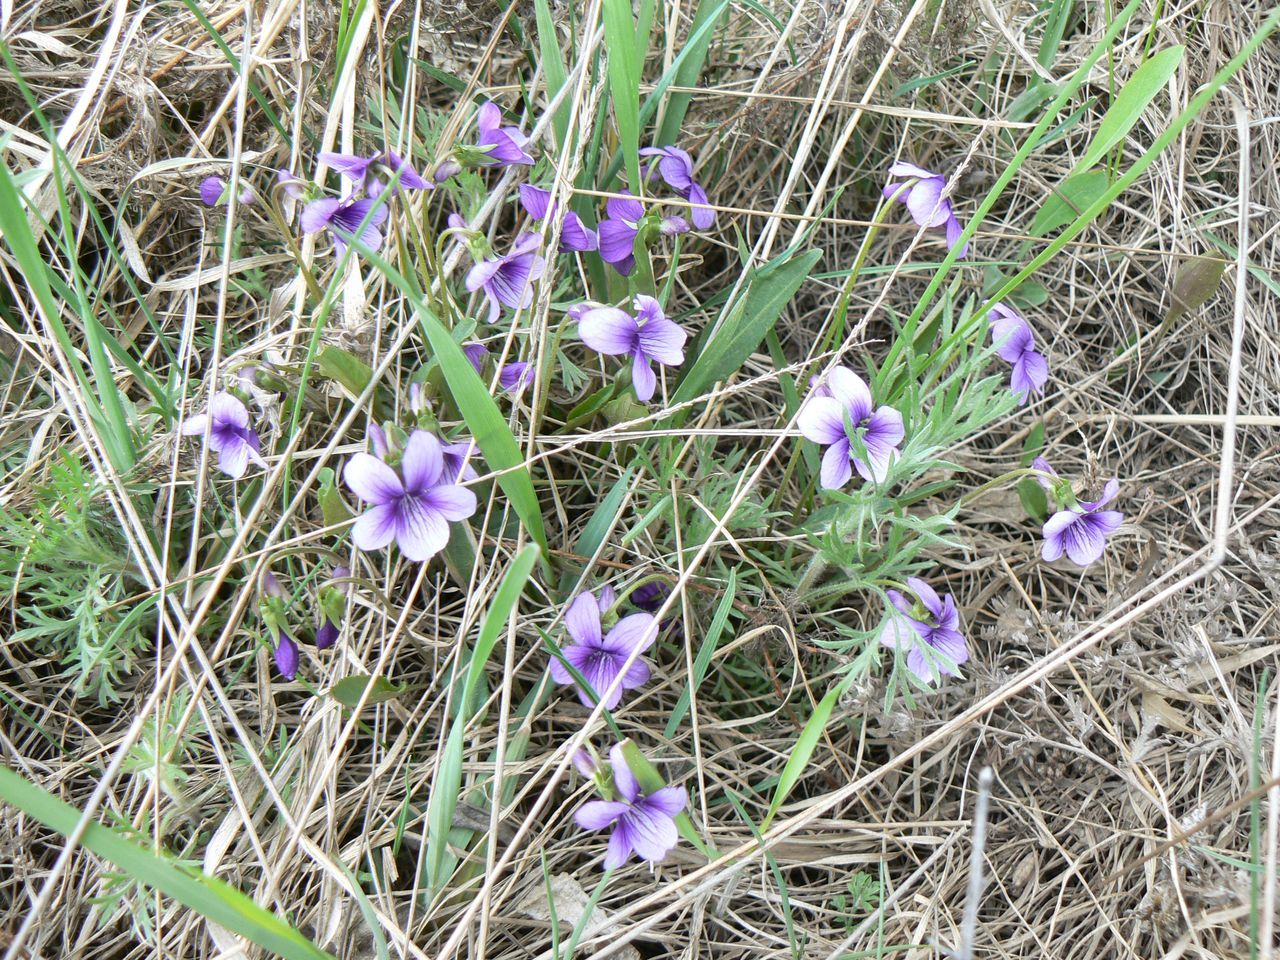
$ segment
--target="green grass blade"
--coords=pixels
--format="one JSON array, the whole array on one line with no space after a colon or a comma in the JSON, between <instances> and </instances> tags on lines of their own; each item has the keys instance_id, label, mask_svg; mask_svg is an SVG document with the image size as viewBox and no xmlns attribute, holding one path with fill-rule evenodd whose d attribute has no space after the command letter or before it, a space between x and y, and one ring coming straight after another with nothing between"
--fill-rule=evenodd
<instances>
[{"instance_id":1,"label":"green grass blade","mask_svg":"<svg viewBox=\"0 0 1280 960\"><path fill-rule=\"evenodd\" d=\"M426 306L419 303L417 308L420 322L458 407L489 467L497 473L497 480L529 534L542 549L544 558L550 553L539 503L530 474L515 438L488 389L449 332Z\"/></svg>"},{"instance_id":2,"label":"green grass blade","mask_svg":"<svg viewBox=\"0 0 1280 960\"><path fill-rule=\"evenodd\" d=\"M731 567L727 585L696 655L693 666L693 673L688 687L682 691L668 721L663 735L669 739L673 736L691 707L692 690L697 688L705 677L712 658L719 644L719 638L725 627L736 596L736 571Z\"/></svg>"},{"instance_id":3,"label":"green grass blade","mask_svg":"<svg viewBox=\"0 0 1280 960\"><path fill-rule=\"evenodd\" d=\"M1101 121L1092 143L1073 171L1079 173L1089 169L1129 133L1151 101L1165 86L1182 60L1185 48L1181 46L1174 46L1154 55L1138 68L1119 92Z\"/></svg>"},{"instance_id":4,"label":"green grass blade","mask_svg":"<svg viewBox=\"0 0 1280 960\"><path fill-rule=\"evenodd\" d=\"M761 270L749 281L749 285L738 306L731 308L725 320L707 341L699 343L696 359L681 379L672 398L673 406L694 399L716 382L727 378L740 369L745 361L758 347L823 254L815 248L786 263Z\"/></svg>"},{"instance_id":5,"label":"green grass blade","mask_svg":"<svg viewBox=\"0 0 1280 960\"><path fill-rule=\"evenodd\" d=\"M639 104L639 87L645 49L637 42L637 30L630 0L603 0L604 40L608 58L607 71L610 95L619 137L619 150L624 158L630 185L635 190L641 182L638 150L640 137Z\"/></svg>"},{"instance_id":6,"label":"green grass blade","mask_svg":"<svg viewBox=\"0 0 1280 960\"><path fill-rule=\"evenodd\" d=\"M535 15L538 38L539 59L543 69L548 102L552 101L567 82L567 72L560 48L558 36L547 0L535 0ZM567 149L571 106L567 99L556 110L552 122L557 144L562 151Z\"/></svg>"},{"instance_id":7,"label":"green grass blade","mask_svg":"<svg viewBox=\"0 0 1280 960\"><path fill-rule=\"evenodd\" d=\"M219 879L173 864L108 827L94 823L83 834L80 844L128 874L133 880L155 889L194 910L209 920L288 960L334 960L333 956L317 947L291 926L256 903L242 892ZM0 799L24 812L37 821L65 836L74 831L81 817L80 811L6 767L0 765Z\"/></svg>"},{"instance_id":8,"label":"green grass blade","mask_svg":"<svg viewBox=\"0 0 1280 960\"><path fill-rule=\"evenodd\" d=\"M778 781L768 812L761 825L761 831L767 831L773 819L791 791L800 780L824 731L840 695L845 691L856 674L850 671L845 680L830 689L816 707L797 739Z\"/></svg>"},{"instance_id":9,"label":"green grass blade","mask_svg":"<svg viewBox=\"0 0 1280 960\"><path fill-rule=\"evenodd\" d=\"M465 730L475 715L475 696L490 656L509 619L513 614L539 556L538 547L529 544L518 554L506 571L480 626L475 647L468 664L464 684L455 701L455 715L433 779L427 810L427 845L425 869L429 886L434 890L440 889L452 871L454 859L449 850L448 838L461 790Z\"/></svg>"},{"instance_id":10,"label":"green grass blade","mask_svg":"<svg viewBox=\"0 0 1280 960\"><path fill-rule=\"evenodd\" d=\"M729 7L729 0L701 0L690 27L690 34L674 65L673 84L680 87L694 87L699 80L715 28ZM678 141L683 122L692 99L692 93L676 92L668 100L655 139L656 145L671 145Z\"/></svg>"}]
</instances>

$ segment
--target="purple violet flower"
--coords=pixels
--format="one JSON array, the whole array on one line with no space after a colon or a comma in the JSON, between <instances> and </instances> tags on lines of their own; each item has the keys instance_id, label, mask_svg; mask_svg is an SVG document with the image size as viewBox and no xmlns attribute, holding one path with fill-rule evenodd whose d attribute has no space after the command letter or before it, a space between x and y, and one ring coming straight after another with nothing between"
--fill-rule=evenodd
<instances>
[{"instance_id":1,"label":"purple violet flower","mask_svg":"<svg viewBox=\"0 0 1280 960\"><path fill-rule=\"evenodd\" d=\"M464 284L470 292L482 290L489 302L488 323L493 324L497 319L503 305L515 309L527 309L533 301L533 281L541 277L545 267L545 260L536 252L541 240L537 234L527 233L519 237L508 254L477 262L468 273Z\"/></svg>"},{"instance_id":2,"label":"purple violet flower","mask_svg":"<svg viewBox=\"0 0 1280 960\"><path fill-rule=\"evenodd\" d=\"M882 483L886 478L890 467L899 454L898 445L905 436L901 412L886 406L875 408L867 384L852 370L839 365L831 371L825 382L831 396L821 396L815 391L807 398L798 418L799 429L807 439L828 447L823 456L820 479L824 489L840 489L849 481L854 467L864 479ZM865 463L856 453L850 438L860 435L868 457Z\"/></svg>"},{"instance_id":3,"label":"purple violet flower","mask_svg":"<svg viewBox=\"0 0 1280 960\"><path fill-rule=\"evenodd\" d=\"M395 540L407 559L423 563L444 548L449 538L449 521L461 521L473 516L477 505L475 494L468 489L444 482L444 459L440 442L425 430L414 430L405 445L398 473L380 459L367 453L356 453L344 467L344 481L357 497L371 505L352 527L352 540L363 551L379 550Z\"/></svg>"},{"instance_id":4,"label":"purple violet flower","mask_svg":"<svg viewBox=\"0 0 1280 960\"><path fill-rule=\"evenodd\" d=\"M282 676L289 680L293 680L298 672L299 662L299 647L286 631L280 630L275 634L274 653L274 658L276 666Z\"/></svg>"},{"instance_id":5,"label":"purple violet flower","mask_svg":"<svg viewBox=\"0 0 1280 960\"><path fill-rule=\"evenodd\" d=\"M502 166L521 165L533 165L534 159L524 149L529 139L516 127L501 125L502 117L501 109L491 101L480 106L476 116L478 132L477 147L488 148L484 153L485 164Z\"/></svg>"},{"instance_id":6,"label":"purple violet flower","mask_svg":"<svg viewBox=\"0 0 1280 960\"><path fill-rule=\"evenodd\" d=\"M886 591L894 609L890 609L879 639L881 645L905 652L907 669L916 677L927 684L935 680L934 670L945 676L959 676L958 670L950 664L959 665L970 658L965 638L960 629L959 615L951 594L942 599L922 578L909 577L906 585L920 600L915 605L899 591L891 589ZM949 663L925 655L924 647L942 655Z\"/></svg>"},{"instance_id":7,"label":"purple violet flower","mask_svg":"<svg viewBox=\"0 0 1280 960\"><path fill-rule=\"evenodd\" d=\"M1035 350L1033 332L1025 319L1017 310L997 302L988 313L992 338L997 347L997 354L1012 365L1011 388L1019 397L1022 405L1033 395L1042 395L1050 371L1046 358Z\"/></svg>"},{"instance_id":8,"label":"purple violet flower","mask_svg":"<svg viewBox=\"0 0 1280 960\"><path fill-rule=\"evenodd\" d=\"M564 659L574 667L610 711L617 707L624 691L642 686L650 677L650 668L646 661L638 659L623 674L622 667L634 651L647 649L657 640L658 630L654 617L646 613L632 614L622 619L606 634L602 634L600 605L590 593L583 593L576 598L565 613L565 623L569 636L576 642L562 649ZM557 684L575 684L574 678L558 658L549 663L549 674ZM578 687L578 697L585 706L592 707L595 703L586 689Z\"/></svg>"},{"instance_id":9,"label":"purple violet flower","mask_svg":"<svg viewBox=\"0 0 1280 960\"><path fill-rule=\"evenodd\" d=\"M633 853L643 860L655 863L662 861L679 840L674 818L681 813L687 802L687 792L683 787L667 786L647 795L641 794L639 786L624 757L621 745L611 748L610 755L614 785L621 799L613 801L597 800L589 801L575 812L574 820L582 830L593 831L613 827L603 865L604 870L615 869L625 864Z\"/></svg>"},{"instance_id":10,"label":"purple violet flower","mask_svg":"<svg viewBox=\"0 0 1280 960\"><path fill-rule=\"evenodd\" d=\"M477 446L473 440L464 439L459 441L442 445L443 465L442 482L446 484L458 484L465 481L474 481L480 476L471 464L477 454Z\"/></svg>"},{"instance_id":11,"label":"purple violet flower","mask_svg":"<svg viewBox=\"0 0 1280 960\"><path fill-rule=\"evenodd\" d=\"M227 181L219 177L211 176L202 180L199 189L201 199L204 204L211 207L222 205L229 202L230 196ZM251 205L257 202L257 195L252 186L245 182L238 196L238 202L242 205Z\"/></svg>"},{"instance_id":12,"label":"purple violet flower","mask_svg":"<svg viewBox=\"0 0 1280 960\"><path fill-rule=\"evenodd\" d=\"M462 351L478 375L483 375L483 366L489 352L487 348L484 344L473 341L462 344Z\"/></svg>"},{"instance_id":13,"label":"purple violet flower","mask_svg":"<svg viewBox=\"0 0 1280 960\"><path fill-rule=\"evenodd\" d=\"M221 471L234 479L242 478L250 461L265 468L267 465L260 454L260 443L257 433L250 427L248 410L238 398L226 391L220 391L213 396L207 413L188 418L182 426L181 433L186 436L201 435L209 429L209 449L218 455L218 466Z\"/></svg>"},{"instance_id":14,"label":"purple violet flower","mask_svg":"<svg viewBox=\"0 0 1280 960\"><path fill-rule=\"evenodd\" d=\"M1044 543L1041 556L1047 563L1057 560L1065 553L1070 560L1083 567L1096 562L1102 555L1108 538L1123 522L1124 514L1118 511L1100 509L1117 496L1119 487L1118 480L1114 478L1107 481L1101 497L1095 501L1081 501L1073 507L1060 510L1048 519L1043 528Z\"/></svg>"},{"instance_id":15,"label":"purple violet flower","mask_svg":"<svg viewBox=\"0 0 1280 960\"><path fill-rule=\"evenodd\" d=\"M511 393L518 394L527 386L531 372L530 363L518 361L503 365L499 372L499 382L503 389Z\"/></svg>"},{"instance_id":16,"label":"purple violet flower","mask_svg":"<svg viewBox=\"0 0 1280 960\"><path fill-rule=\"evenodd\" d=\"M679 366L684 360L683 348L687 338L686 332L674 322L668 319L655 299L645 295L637 295L633 302L636 313L634 317L622 309L614 307L598 307L584 312L579 321L579 336L587 345L601 354L630 356L632 360L632 381L638 400L648 402L656 390L656 377L651 365L652 360L666 366Z\"/></svg>"},{"instance_id":17,"label":"purple violet flower","mask_svg":"<svg viewBox=\"0 0 1280 960\"><path fill-rule=\"evenodd\" d=\"M607 218L599 224L599 253L605 262L612 264L619 274L627 277L635 267L634 246L644 212L643 204L624 189L625 198L610 198L606 204Z\"/></svg>"},{"instance_id":18,"label":"purple violet flower","mask_svg":"<svg viewBox=\"0 0 1280 960\"><path fill-rule=\"evenodd\" d=\"M641 156L652 156L661 158L656 162L656 171L667 185L692 204L691 216L695 229L708 230L714 225L716 217L714 209L710 207L708 197L704 189L693 180L693 164L690 155L680 147L643 147L639 152Z\"/></svg>"},{"instance_id":19,"label":"purple violet flower","mask_svg":"<svg viewBox=\"0 0 1280 960\"><path fill-rule=\"evenodd\" d=\"M318 159L330 166L343 177L352 181L355 189L363 191L369 198L376 199L399 173L398 187L406 189L434 189L434 184L420 176L407 161L393 151L389 150L363 158L355 155L332 152L321 152Z\"/></svg>"},{"instance_id":20,"label":"purple violet flower","mask_svg":"<svg viewBox=\"0 0 1280 960\"><path fill-rule=\"evenodd\" d=\"M374 199L364 198L342 201L336 198L326 197L309 202L303 209L299 220L303 234L312 234L326 229L333 235L335 252L339 257L344 254L348 243L353 237L366 247L375 251L381 248L383 240L379 227L386 221L388 214L385 204L374 209ZM364 223L366 215L370 216L368 222Z\"/></svg>"},{"instance_id":21,"label":"purple violet flower","mask_svg":"<svg viewBox=\"0 0 1280 960\"><path fill-rule=\"evenodd\" d=\"M315 646L319 651L332 647L340 637L341 623L341 612L348 590L348 584L342 583L323 588L320 593L321 621L315 632ZM351 570L343 565L338 565L333 568L332 578L340 580L351 577Z\"/></svg>"},{"instance_id":22,"label":"purple violet flower","mask_svg":"<svg viewBox=\"0 0 1280 960\"><path fill-rule=\"evenodd\" d=\"M905 203L915 223L924 228L944 228L948 245L954 249L963 230L950 201L942 196L947 181L945 177L905 161L899 161L891 165L888 172L891 177L907 177L906 181L889 183L883 189L883 196L891 199L904 184L911 183L898 199ZM959 249L957 257L964 258L968 250L967 244Z\"/></svg>"},{"instance_id":23,"label":"purple violet flower","mask_svg":"<svg viewBox=\"0 0 1280 960\"><path fill-rule=\"evenodd\" d=\"M561 219L559 245L559 253L596 251L599 245L596 233L585 226L575 212L569 211ZM550 203L550 192L526 183L519 186L520 201L530 219L536 222L544 220L556 213L555 209Z\"/></svg>"}]
</instances>

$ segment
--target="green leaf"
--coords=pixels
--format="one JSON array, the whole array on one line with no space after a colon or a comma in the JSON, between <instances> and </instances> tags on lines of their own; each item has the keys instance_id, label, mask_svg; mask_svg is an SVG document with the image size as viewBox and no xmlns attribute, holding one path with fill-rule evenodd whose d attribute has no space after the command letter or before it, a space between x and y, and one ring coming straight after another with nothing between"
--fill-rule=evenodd
<instances>
[{"instance_id":1,"label":"green leaf","mask_svg":"<svg viewBox=\"0 0 1280 960\"><path fill-rule=\"evenodd\" d=\"M529 472L515 438L488 389L449 332L425 306L418 305L419 319L455 401L489 467L497 473L497 480L529 534L541 548L545 557L549 552L540 506Z\"/></svg>"},{"instance_id":2,"label":"green leaf","mask_svg":"<svg viewBox=\"0 0 1280 960\"><path fill-rule=\"evenodd\" d=\"M1069 176L1046 200L1034 218L1029 232L1034 236L1042 236L1076 220L1081 211L1086 210L1108 191L1109 177L1105 171L1092 171Z\"/></svg>"},{"instance_id":3,"label":"green leaf","mask_svg":"<svg viewBox=\"0 0 1280 960\"><path fill-rule=\"evenodd\" d=\"M1164 88L1182 60L1185 47L1174 46L1154 55L1138 68L1119 92L1101 121L1092 143L1074 169L1077 174L1089 169L1126 136L1137 122L1143 111L1160 90Z\"/></svg>"},{"instance_id":4,"label":"green leaf","mask_svg":"<svg viewBox=\"0 0 1280 960\"><path fill-rule=\"evenodd\" d=\"M619 150L625 159L629 181L633 187L641 182L639 159L639 89L645 48L637 42L636 25L631 0L604 0L603 6L604 38L608 59L607 69L610 95L619 137Z\"/></svg>"},{"instance_id":5,"label":"green leaf","mask_svg":"<svg viewBox=\"0 0 1280 960\"><path fill-rule=\"evenodd\" d=\"M469 661L462 697L458 705L457 720L468 721L466 711L478 708L473 703L487 662L507 622L511 617L532 573L533 568L539 557L539 549L534 545L527 545L513 560L492 600L478 633L475 649Z\"/></svg>"},{"instance_id":6,"label":"green leaf","mask_svg":"<svg viewBox=\"0 0 1280 960\"><path fill-rule=\"evenodd\" d=\"M353 709L359 704L367 688L371 690L365 700L365 704L375 704L389 701L401 695L408 689L406 685L397 685L382 677L372 678L367 675L355 675L340 680L330 688L329 695L343 705Z\"/></svg>"},{"instance_id":7,"label":"green leaf","mask_svg":"<svg viewBox=\"0 0 1280 960\"><path fill-rule=\"evenodd\" d=\"M817 706L796 741L780 776L768 811L760 826L761 832L767 831L773 819L788 795L801 778L812 754L817 745L840 695L847 689L854 675L850 673L842 682L831 688Z\"/></svg>"},{"instance_id":8,"label":"green leaf","mask_svg":"<svg viewBox=\"0 0 1280 960\"><path fill-rule=\"evenodd\" d=\"M545 78L546 95L550 103L567 82L567 74L559 43L559 39L547 0L535 0L535 13L539 50L539 60L542 66ZM566 97L557 110L552 120L557 144L563 152L568 146L568 129L572 105Z\"/></svg>"},{"instance_id":9,"label":"green leaf","mask_svg":"<svg viewBox=\"0 0 1280 960\"><path fill-rule=\"evenodd\" d=\"M354 396L359 397L368 386L373 376L373 370L367 363L348 351L335 346L327 346L320 353L316 360L317 368L321 376L338 383ZM376 388L374 396L376 404L375 413L377 417L389 416L393 409L389 392L385 386L381 384Z\"/></svg>"},{"instance_id":10,"label":"green leaf","mask_svg":"<svg viewBox=\"0 0 1280 960\"><path fill-rule=\"evenodd\" d=\"M1048 501L1046 493L1034 477L1024 477L1017 483L1016 488L1021 504L1029 517L1039 523L1043 523L1048 515Z\"/></svg>"},{"instance_id":11,"label":"green leaf","mask_svg":"<svg viewBox=\"0 0 1280 960\"><path fill-rule=\"evenodd\" d=\"M1165 319L1167 325L1207 302L1217 291L1227 266L1225 261L1195 256L1181 265L1174 278L1171 289L1171 303Z\"/></svg>"},{"instance_id":12,"label":"green leaf","mask_svg":"<svg viewBox=\"0 0 1280 960\"><path fill-rule=\"evenodd\" d=\"M700 342L697 357L682 378L672 398L673 405L692 400L714 384L733 375L759 346L822 255L820 250L814 249L784 263L762 269L750 279L746 293L707 342Z\"/></svg>"},{"instance_id":13,"label":"green leaf","mask_svg":"<svg viewBox=\"0 0 1280 960\"><path fill-rule=\"evenodd\" d=\"M79 840L84 848L108 861L139 883L155 889L190 908L209 920L288 960L334 960L333 956L317 947L294 928L256 903L242 892L219 879L178 865L125 837L118 831L97 823L91 823ZM65 836L70 835L78 826L82 812L4 766L0 766L0 799L24 812L33 819Z\"/></svg>"},{"instance_id":14,"label":"green leaf","mask_svg":"<svg viewBox=\"0 0 1280 960\"><path fill-rule=\"evenodd\" d=\"M689 30L689 35L675 63L672 83L678 87L693 87L697 86L716 25L729 7L729 0L700 0ZM655 140L657 145L670 145L678 142L683 122L692 98L692 93L678 92L671 95L666 104Z\"/></svg>"}]
</instances>

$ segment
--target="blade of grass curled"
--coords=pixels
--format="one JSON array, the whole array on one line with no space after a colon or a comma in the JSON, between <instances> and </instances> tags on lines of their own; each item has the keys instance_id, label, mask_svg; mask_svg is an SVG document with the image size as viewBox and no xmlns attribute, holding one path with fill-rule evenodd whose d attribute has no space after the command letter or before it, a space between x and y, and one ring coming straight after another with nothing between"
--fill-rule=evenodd
<instances>
[{"instance_id":1,"label":"blade of grass curled","mask_svg":"<svg viewBox=\"0 0 1280 960\"><path fill-rule=\"evenodd\" d=\"M121 869L134 881L161 892L210 920L272 953L290 960L336 960L331 954L319 948L286 922L260 906L239 890L219 879L169 861L107 826L91 822L80 840L84 847ZM0 765L0 799L22 811L35 820L65 836L75 831L80 819L80 811L6 767Z\"/></svg>"}]
</instances>

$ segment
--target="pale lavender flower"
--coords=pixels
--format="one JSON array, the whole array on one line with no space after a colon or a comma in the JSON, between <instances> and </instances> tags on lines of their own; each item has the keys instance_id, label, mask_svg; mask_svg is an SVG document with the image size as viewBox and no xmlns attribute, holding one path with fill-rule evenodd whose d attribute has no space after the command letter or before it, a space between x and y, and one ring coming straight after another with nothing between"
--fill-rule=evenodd
<instances>
[{"instance_id":1,"label":"pale lavender flower","mask_svg":"<svg viewBox=\"0 0 1280 960\"><path fill-rule=\"evenodd\" d=\"M381 460L385 460L388 455L390 448L386 433L382 427L373 420L368 424L367 439L374 456Z\"/></svg>"},{"instance_id":2,"label":"pale lavender flower","mask_svg":"<svg viewBox=\"0 0 1280 960\"><path fill-rule=\"evenodd\" d=\"M626 198L610 198L606 204L607 218L599 224L599 250L601 258L611 265L623 276L629 275L635 266L634 246L644 214L644 206L627 191L623 189Z\"/></svg>"},{"instance_id":3,"label":"pale lavender flower","mask_svg":"<svg viewBox=\"0 0 1280 960\"><path fill-rule=\"evenodd\" d=\"M647 650L657 640L658 628L655 619L648 613L632 614L622 619L606 634L602 634L600 605L590 593L583 593L576 598L565 613L566 628L574 643L564 648L562 652L565 659L583 678L608 709L613 710L620 703L623 691L640 687L649 680L650 668L646 661L638 659L623 673L623 666L635 650ZM557 684L575 684L573 676L559 659L553 659L549 665L550 675ZM582 703L590 708L596 703L586 689L579 687L577 692Z\"/></svg>"},{"instance_id":4,"label":"pale lavender flower","mask_svg":"<svg viewBox=\"0 0 1280 960\"><path fill-rule=\"evenodd\" d=\"M633 302L636 313L634 317L622 309L614 307L598 307L584 312L579 322L579 336L589 346L601 354L628 356L632 358L632 382L638 399L643 402L651 400L656 388L656 377L651 365L653 361L669 366L679 366L684 360L683 348L687 338L686 332L666 317L657 301L647 295L637 295Z\"/></svg>"},{"instance_id":5,"label":"pale lavender flower","mask_svg":"<svg viewBox=\"0 0 1280 960\"><path fill-rule=\"evenodd\" d=\"M840 489L849 481L854 467L864 479L882 483L899 454L898 445L905 435L901 413L888 406L874 407L868 386L854 371L839 365L829 373L826 384L831 396L818 395L816 391L807 398L798 418L799 429L806 438L828 447L823 456L820 479L826 489ZM850 439L859 435L867 454L865 462L856 452Z\"/></svg>"},{"instance_id":6,"label":"pale lavender flower","mask_svg":"<svg viewBox=\"0 0 1280 960\"><path fill-rule=\"evenodd\" d=\"M910 184L898 199L905 203L915 223L924 228L944 228L948 245L954 250L964 229L955 214L950 200L942 196L946 183L946 177L905 161L897 161L888 170L890 177L904 177L909 179L901 182L891 182L883 188L883 195L889 199L906 184ZM967 244L959 249L957 256L963 258L967 252Z\"/></svg>"},{"instance_id":7,"label":"pale lavender flower","mask_svg":"<svg viewBox=\"0 0 1280 960\"><path fill-rule=\"evenodd\" d=\"M1030 326L1018 311L1001 303L996 303L988 313L992 338L997 347L997 354L1012 365L1011 388L1024 405L1032 395L1042 395L1049 373L1047 359L1034 349L1034 338Z\"/></svg>"},{"instance_id":8,"label":"pale lavender flower","mask_svg":"<svg viewBox=\"0 0 1280 960\"><path fill-rule=\"evenodd\" d=\"M608 612L617 600L617 593L613 586L607 584L601 587L596 599L600 611L602 615Z\"/></svg>"},{"instance_id":9,"label":"pale lavender flower","mask_svg":"<svg viewBox=\"0 0 1280 960\"><path fill-rule=\"evenodd\" d=\"M673 146L644 148L639 151L641 156L659 157L655 170L667 184L680 195L691 202L693 224L699 230L708 230L714 225L716 216L704 188L693 180L693 165L690 155L682 149Z\"/></svg>"},{"instance_id":10,"label":"pale lavender flower","mask_svg":"<svg viewBox=\"0 0 1280 960\"><path fill-rule=\"evenodd\" d=\"M568 210L560 220L559 252L584 252L598 249L598 237L594 231L586 227L576 213ZM550 202L550 192L526 183L519 186L520 201L531 220L538 222L556 214L556 209Z\"/></svg>"},{"instance_id":11,"label":"pale lavender flower","mask_svg":"<svg viewBox=\"0 0 1280 960\"><path fill-rule=\"evenodd\" d=\"M612 801L598 800L589 801L575 812L574 820L582 830L593 831L613 827L603 864L604 869L615 869L624 865L633 853L643 860L653 863L661 862L678 842L678 831L674 820L683 810L687 802L687 791L682 787L667 786L647 795L641 793L638 783L626 762L621 745L616 745L610 752L614 786L620 799Z\"/></svg>"},{"instance_id":12,"label":"pale lavender flower","mask_svg":"<svg viewBox=\"0 0 1280 960\"><path fill-rule=\"evenodd\" d=\"M595 754L586 746L575 750L571 758L573 765L580 775L588 779L594 778L599 770Z\"/></svg>"},{"instance_id":13,"label":"pale lavender flower","mask_svg":"<svg viewBox=\"0 0 1280 960\"><path fill-rule=\"evenodd\" d=\"M1057 478L1058 474L1044 456L1038 456L1032 460L1031 467L1040 472L1049 476L1037 476L1036 480L1045 491L1049 492L1053 492L1055 488L1055 484L1051 478Z\"/></svg>"},{"instance_id":14,"label":"pale lavender flower","mask_svg":"<svg viewBox=\"0 0 1280 960\"><path fill-rule=\"evenodd\" d=\"M447 158L439 163L431 173L431 179L437 184L442 184L450 178L458 173L463 169L461 164L455 159L451 158Z\"/></svg>"},{"instance_id":15,"label":"pale lavender flower","mask_svg":"<svg viewBox=\"0 0 1280 960\"><path fill-rule=\"evenodd\" d=\"M449 538L448 522L465 520L474 514L477 503L474 493L466 488L444 482L444 459L440 442L426 431L414 430L403 449L399 474L379 458L365 453L355 453L344 469L344 480L356 496L371 505L352 527L352 540L360 550L376 551L396 541L407 560L425 562L445 547Z\"/></svg>"},{"instance_id":16,"label":"pale lavender flower","mask_svg":"<svg viewBox=\"0 0 1280 960\"><path fill-rule=\"evenodd\" d=\"M536 234L529 233L519 237L508 254L475 263L464 281L467 288L471 293L481 289L489 303L488 323L493 324L497 319L503 305L515 309L527 309L533 301L533 281L541 277L545 267L545 260L536 252L541 240Z\"/></svg>"},{"instance_id":17,"label":"pale lavender flower","mask_svg":"<svg viewBox=\"0 0 1280 960\"><path fill-rule=\"evenodd\" d=\"M525 149L529 139L515 126L501 126L502 116L500 108L491 101L482 105L477 112L477 147L484 148L483 163L502 166L521 165L532 165L535 161Z\"/></svg>"},{"instance_id":18,"label":"pale lavender flower","mask_svg":"<svg viewBox=\"0 0 1280 960\"><path fill-rule=\"evenodd\" d=\"M1057 512L1044 523L1042 557L1048 562L1059 559L1064 553L1079 566L1087 566L1097 561L1103 553L1108 537L1123 523L1124 515L1118 511L1101 509L1118 495L1119 481L1113 477L1106 484L1101 497L1095 501L1081 501L1075 505Z\"/></svg>"},{"instance_id":19,"label":"pale lavender flower","mask_svg":"<svg viewBox=\"0 0 1280 960\"><path fill-rule=\"evenodd\" d=\"M676 236L689 232L689 224L685 219L679 216L671 215L663 218L659 224L659 231L664 236Z\"/></svg>"},{"instance_id":20,"label":"pale lavender flower","mask_svg":"<svg viewBox=\"0 0 1280 960\"><path fill-rule=\"evenodd\" d=\"M354 189L362 191L371 199L376 199L390 184L395 177L399 174L398 187L408 189L434 189L434 184L420 176L405 159L393 151L388 150L366 157L333 152L321 152L318 159L330 166L343 177L353 182Z\"/></svg>"},{"instance_id":21,"label":"pale lavender flower","mask_svg":"<svg viewBox=\"0 0 1280 960\"><path fill-rule=\"evenodd\" d=\"M227 181L220 177L210 176L201 181L199 191L202 202L207 206L213 207L226 204L230 198ZM257 194L249 183L243 183L237 201L242 205L251 205L257 202Z\"/></svg>"},{"instance_id":22,"label":"pale lavender flower","mask_svg":"<svg viewBox=\"0 0 1280 960\"><path fill-rule=\"evenodd\" d=\"M882 628L879 641L884 646L906 652L906 666L912 674L925 683L933 683L935 670L945 676L959 676L956 666L967 661L969 654L953 598L949 593L943 600L923 579L910 577L906 584L919 600L914 604L898 590L890 589L887 594L893 606ZM951 663L925 655L926 647Z\"/></svg>"},{"instance_id":23,"label":"pale lavender flower","mask_svg":"<svg viewBox=\"0 0 1280 960\"><path fill-rule=\"evenodd\" d=\"M300 224L304 234L313 234L327 229L333 236L336 255L342 256L353 237L364 246L375 251L381 248L383 240L379 227L386 221L388 215L386 205L374 207L375 200L364 198L343 201L329 196L309 202L302 210Z\"/></svg>"},{"instance_id":24,"label":"pale lavender flower","mask_svg":"<svg viewBox=\"0 0 1280 960\"><path fill-rule=\"evenodd\" d=\"M260 454L260 442L257 433L250 427L248 410L238 398L226 391L220 391L213 396L207 413L188 418L182 426L181 433L188 436L201 435L209 429L209 449L218 455L218 466L221 471L236 480L243 476L250 461L265 468L266 464Z\"/></svg>"}]
</instances>

